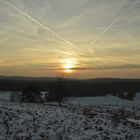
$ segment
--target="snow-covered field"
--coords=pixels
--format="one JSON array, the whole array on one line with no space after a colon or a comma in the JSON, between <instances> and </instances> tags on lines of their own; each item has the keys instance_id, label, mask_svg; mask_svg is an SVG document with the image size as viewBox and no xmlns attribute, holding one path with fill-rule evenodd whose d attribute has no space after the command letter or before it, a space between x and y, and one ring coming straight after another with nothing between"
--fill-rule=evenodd
<instances>
[{"instance_id":1,"label":"snow-covered field","mask_svg":"<svg viewBox=\"0 0 140 140\"><path fill-rule=\"evenodd\" d=\"M0 100L3 101L10 101L10 98L12 91L0 91Z\"/></svg>"},{"instance_id":2,"label":"snow-covered field","mask_svg":"<svg viewBox=\"0 0 140 140\"><path fill-rule=\"evenodd\" d=\"M131 112L133 111L140 110L140 93L136 93L136 98L135 96L133 100L122 99L116 96L112 96L110 95L106 96L92 97L74 97L66 98L65 101L67 104L79 106L86 107L95 108L103 111L103 110L107 111L105 110L118 109L125 109L125 111L131 111Z\"/></svg>"},{"instance_id":3,"label":"snow-covered field","mask_svg":"<svg viewBox=\"0 0 140 140\"><path fill-rule=\"evenodd\" d=\"M112 105L116 106L117 105L122 106L126 107L124 106L130 106L130 107L134 106L132 107L140 106L140 93L136 93L136 97L134 97L134 98L131 102L131 100L122 99L116 96L110 96L112 95L105 96L89 97L71 97L66 99L66 102L70 104L84 106L88 106L103 105Z\"/></svg>"},{"instance_id":4,"label":"snow-covered field","mask_svg":"<svg viewBox=\"0 0 140 140\"><path fill-rule=\"evenodd\" d=\"M80 110L66 107L62 106L44 105L34 104L25 103L21 105L17 103L4 102L0 102L0 140L6 140L4 139L11 140L97 140L104 140L108 139L117 140L117 139L122 140L139 140L140 136L140 126L134 123L130 123L124 120L103 114L99 114L95 112L93 113L88 112L88 110Z\"/></svg>"},{"instance_id":5,"label":"snow-covered field","mask_svg":"<svg viewBox=\"0 0 140 140\"><path fill-rule=\"evenodd\" d=\"M56 104L40 104L22 103L22 104L11 102L0 101L0 140L140 140L140 126L139 122L140 118L140 106L138 100L138 94L134 101L121 100L116 97L98 97L92 98L94 97L82 98L69 98L61 107ZM87 109L82 107L77 105L87 105ZM66 103L72 104L77 106L73 107L69 105L66 105ZM129 107L125 108L126 104Z\"/></svg>"},{"instance_id":6,"label":"snow-covered field","mask_svg":"<svg viewBox=\"0 0 140 140\"><path fill-rule=\"evenodd\" d=\"M116 96L112 96L110 95L106 96L92 97L74 97L66 98L65 101L67 104L82 107L84 107L96 110L100 112L107 113L115 115L122 115L128 118L135 119L137 119L134 121L138 121L140 125L140 93L136 93L136 97L133 98L133 100L122 99Z\"/></svg>"}]
</instances>

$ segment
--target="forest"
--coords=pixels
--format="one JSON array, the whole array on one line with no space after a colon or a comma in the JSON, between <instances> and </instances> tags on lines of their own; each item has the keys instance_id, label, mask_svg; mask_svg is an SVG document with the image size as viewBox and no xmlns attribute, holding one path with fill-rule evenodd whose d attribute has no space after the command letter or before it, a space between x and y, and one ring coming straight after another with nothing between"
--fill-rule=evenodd
<instances>
[{"instance_id":1,"label":"forest","mask_svg":"<svg viewBox=\"0 0 140 140\"><path fill-rule=\"evenodd\" d=\"M0 77L0 90L3 91L21 91L26 90L24 89L28 87L28 85L32 85L40 91L50 91L50 93L55 94L61 94L61 96L66 97L71 97L71 96L75 97L94 96L98 96L113 95L122 96L122 93L126 92L134 96L135 93L140 91L140 79L117 79L111 78L91 79L76 79L56 78L50 78L32 77Z\"/></svg>"}]
</instances>

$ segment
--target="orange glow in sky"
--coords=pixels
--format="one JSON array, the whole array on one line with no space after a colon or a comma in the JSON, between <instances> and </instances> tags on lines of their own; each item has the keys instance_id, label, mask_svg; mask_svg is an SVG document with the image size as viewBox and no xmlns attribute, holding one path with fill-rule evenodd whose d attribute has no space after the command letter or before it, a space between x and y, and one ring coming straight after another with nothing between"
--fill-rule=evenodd
<instances>
[{"instance_id":1,"label":"orange glow in sky","mask_svg":"<svg viewBox=\"0 0 140 140\"><path fill-rule=\"evenodd\" d=\"M65 69L64 72L67 73L72 73L72 70L70 69Z\"/></svg>"},{"instance_id":2,"label":"orange glow in sky","mask_svg":"<svg viewBox=\"0 0 140 140\"><path fill-rule=\"evenodd\" d=\"M55 77L61 77L61 76L73 78L98 78L102 77L125 78L140 78L140 36L140 20L139 16L140 10L140 0L75 0L76 4L69 0L44 0L0 0L0 76L22 76Z\"/></svg>"},{"instance_id":3,"label":"orange glow in sky","mask_svg":"<svg viewBox=\"0 0 140 140\"><path fill-rule=\"evenodd\" d=\"M74 67L74 62L70 59L66 59L66 61L65 59L63 63L65 64L63 64L64 72L67 73L72 73L73 72L72 68Z\"/></svg>"},{"instance_id":4,"label":"orange glow in sky","mask_svg":"<svg viewBox=\"0 0 140 140\"><path fill-rule=\"evenodd\" d=\"M72 69L70 68L73 68L73 64L71 63L67 63L63 65L64 71L66 73L72 73Z\"/></svg>"}]
</instances>

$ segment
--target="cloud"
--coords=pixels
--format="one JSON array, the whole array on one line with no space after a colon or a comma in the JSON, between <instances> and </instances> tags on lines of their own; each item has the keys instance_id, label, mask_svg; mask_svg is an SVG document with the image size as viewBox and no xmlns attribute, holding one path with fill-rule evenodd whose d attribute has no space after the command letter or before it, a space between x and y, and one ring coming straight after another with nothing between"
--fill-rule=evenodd
<instances>
[{"instance_id":1,"label":"cloud","mask_svg":"<svg viewBox=\"0 0 140 140\"><path fill-rule=\"evenodd\" d=\"M71 58L76 59L76 63L75 67L80 70L87 71L85 75L92 75L94 70L100 70L104 73L105 70L110 69L120 69L119 74L122 69L128 69L130 74L133 68L138 68L139 61L140 57L139 54L140 50L139 48L140 40L139 42L140 30L139 26L140 24L139 11L140 13L139 3L130 9L120 15L118 19L109 29L103 37L92 46L91 42L97 39L98 37L106 28L112 21L119 11L124 7L129 7L138 0L105 0L49 0L15 0L11 1L7 0L17 7L31 16L44 25L47 26L61 36L73 43L77 47L73 48L52 34L49 33L38 25L29 19L25 17L0 1L0 28L1 32L0 37L0 66L7 66L7 72L11 73L10 69L10 65L13 66L13 71L19 66L24 65L24 73L28 74L28 70L26 71L26 66L29 67L29 65L35 67L35 70L43 69L45 72L46 67L51 70L47 70L48 74L52 69L59 69L58 65L61 65L61 61L64 59ZM48 66L47 63L51 63ZM34 70L32 68L32 74Z\"/></svg>"},{"instance_id":2,"label":"cloud","mask_svg":"<svg viewBox=\"0 0 140 140\"><path fill-rule=\"evenodd\" d=\"M108 66L92 67L84 67L86 68L82 67L76 68L70 68L73 70L79 70L82 71L80 70L85 71L87 70L87 71L91 70L95 71L93 70L106 70L119 69L140 69L140 64L128 64L124 65L120 65Z\"/></svg>"}]
</instances>

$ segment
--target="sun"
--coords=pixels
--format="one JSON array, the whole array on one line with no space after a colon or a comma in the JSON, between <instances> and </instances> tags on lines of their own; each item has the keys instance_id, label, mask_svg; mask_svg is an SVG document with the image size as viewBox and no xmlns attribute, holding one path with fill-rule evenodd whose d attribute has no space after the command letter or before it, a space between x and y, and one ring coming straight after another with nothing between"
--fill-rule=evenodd
<instances>
[{"instance_id":1,"label":"sun","mask_svg":"<svg viewBox=\"0 0 140 140\"><path fill-rule=\"evenodd\" d=\"M74 68L74 61L71 59L66 59L63 61L63 65L62 65L65 73L72 73L73 72L72 68Z\"/></svg>"},{"instance_id":2,"label":"sun","mask_svg":"<svg viewBox=\"0 0 140 140\"><path fill-rule=\"evenodd\" d=\"M65 73L72 73L72 70L70 69L65 69L65 71L64 69Z\"/></svg>"},{"instance_id":3,"label":"sun","mask_svg":"<svg viewBox=\"0 0 140 140\"><path fill-rule=\"evenodd\" d=\"M73 68L73 64L71 63L67 63L62 66L66 69L70 69Z\"/></svg>"},{"instance_id":4,"label":"sun","mask_svg":"<svg viewBox=\"0 0 140 140\"><path fill-rule=\"evenodd\" d=\"M67 63L63 65L64 71L64 72L68 73L72 73L73 64L71 63Z\"/></svg>"}]
</instances>

